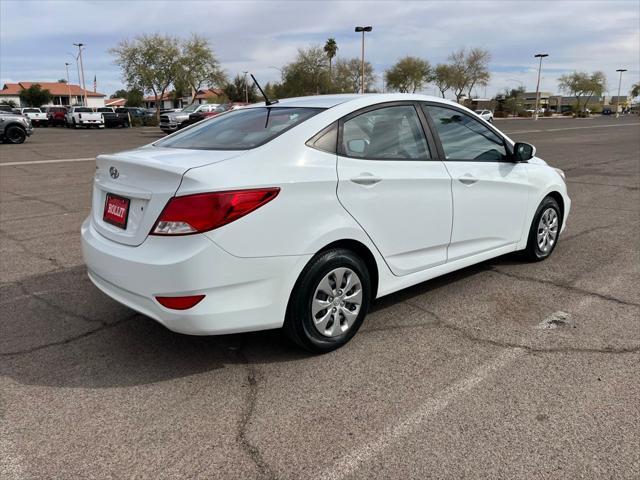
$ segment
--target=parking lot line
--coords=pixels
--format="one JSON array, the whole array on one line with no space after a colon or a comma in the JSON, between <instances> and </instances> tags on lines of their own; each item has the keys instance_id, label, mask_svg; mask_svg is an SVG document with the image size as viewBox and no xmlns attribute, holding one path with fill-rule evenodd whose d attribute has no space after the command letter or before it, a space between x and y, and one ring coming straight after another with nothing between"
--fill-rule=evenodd
<instances>
[{"instance_id":1,"label":"parking lot line","mask_svg":"<svg viewBox=\"0 0 640 480\"><path fill-rule=\"evenodd\" d=\"M552 132L574 130L585 129L600 128L621 127L632 126L636 126L640 125L640 123L627 123L618 125L617 124L599 125L584 126L572 127L566 127L550 129L521 130L504 132L508 135L518 133L531 133Z\"/></svg>"},{"instance_id":2,"label":"parking lot line","mask_svg":"<svg viewBox=\"0 0 640 480\"><path fill-rule=\"evenodd\" d=\"M487 363L477 368L468 376L456 382L430 398L424 403L411 415L402 420L393 427L385 431L374 441L364 445L342 458L330 469L318 477L322 480L340 480L352 474L360 465L378 454L394 441L409 434L417 429L429 418L446 408L450 403L459 397L468 393L474 388L499 370L507 366L527 351L521 348L509 348Z\"/></svg>"},{"instance_id":3,"label":"parking lot line","mask_svg":"<svg viewBox=\"0 0 640 480\"><path fill-rule=\"evenodd\" d=\"M88 157L84 158L66 159L42 160L33 161L13 162L9 162L1 163L0 161L0 166L15 166L26 165L41 164L56 163L75 162L79 162L90 161L95 160L95 157Z\"/></svg>"}]
</instances>

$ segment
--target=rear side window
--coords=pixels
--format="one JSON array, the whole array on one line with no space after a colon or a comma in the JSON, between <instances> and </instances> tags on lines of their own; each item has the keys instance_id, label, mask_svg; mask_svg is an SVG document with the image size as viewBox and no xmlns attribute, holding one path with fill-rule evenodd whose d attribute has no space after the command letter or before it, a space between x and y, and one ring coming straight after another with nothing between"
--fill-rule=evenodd
<instances>
[{"instance_id":1,"label":"rear side window","mask_svg":"<svg viewBox=\"0 0 640 480\"><path fill-rule=\"evenodd\" d=\"M420 160L429 159L430 155L426 139L418 116L414 107L410 105L384 107L363 113L344 122L341 149L347 157L376 160Z\"/></svg>"},{"instance_id":2,"label":"rear side window","mask_svg":"<svg viewBox=\"0 0 640 480\"><path fill-rule=\"evenodd\" d=\"M177 134L155 143L158 147L212 150L244 150L254 148L266 143L288 130L319 113L323 109L292 107L259 107L234 111L217 116L210 120L198 124Z\"/></svg>"},{"instance_id":3,"label":"rear side window","mask_svg":"<svg viewBox=\"0 0 640 480\"><path fill-rule=\"evenodd\" d=\"M447 160L460 160L493 162L506 160L507 154L503 139L476 119L464 113L450 108L427 105L425 109L432 119L441 142Z\"/></svg>"},{"instance_id":4,"label":"rear side window","mask_svg":"<svg viewBox=\"0 0 640 480\"><path fill-rule=\"evenodd\" d=\"M115 111L115 113L128 113L127 109L123 108L116 108Z\"/></svg>"},{"instance_id":5,"label":"rear side window","mask_svg":"<svg viewBox=\"0 0 640 480\"><path fill-rule=\"evenodd\" d=\"M337 154L338 127L338 123L336 122L327 127L310 139L306 144L310 147L330 153Z\"/></svg>"}]
</instances>

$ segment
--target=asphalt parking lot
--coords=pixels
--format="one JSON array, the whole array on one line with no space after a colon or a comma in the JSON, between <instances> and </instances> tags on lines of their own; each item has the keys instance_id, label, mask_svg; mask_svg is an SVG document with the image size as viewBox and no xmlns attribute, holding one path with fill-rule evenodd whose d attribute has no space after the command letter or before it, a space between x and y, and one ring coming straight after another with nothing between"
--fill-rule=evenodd
<instances>
[{"instance_id":1,"label":"asphalt parking lot","mask_svg":"<svg viewBox=\"0 0 640 480\"><path fill-rule=\"evenodd\" d=\"M0 479L138 478L297 479L555 478L638 478L640 466L640 118L625 118L509 120L495 122L514 139L534 143L541 157L566 172L573 205L567 228L553 256L545 263L524 263L514 256L501 257L378 300L355 339L343 349L323 356L309 356L293 347L275 331L217 337L192 337L176 334L110 300L90 284L82 265L78 228L88 214L95 155L146 144L162 136L156 128L74 131L58 128L40 129L23 145L0 145Z\"/></svg>"}]
</instances>

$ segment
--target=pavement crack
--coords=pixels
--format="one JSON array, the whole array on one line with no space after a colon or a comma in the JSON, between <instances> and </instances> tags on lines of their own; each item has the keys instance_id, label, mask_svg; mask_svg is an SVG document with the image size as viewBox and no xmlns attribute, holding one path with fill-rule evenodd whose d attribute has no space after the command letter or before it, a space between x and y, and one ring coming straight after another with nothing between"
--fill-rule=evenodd
<instances>
[{"instance_id":1,"label":"pavement crack","mask_svg":"<svg viewBox=\"0 0 640 480\"><path fill-rule=\"evenodd\" d=\"M501 348L511 348L524 349L527 353L538 354L561 353L613 354L629 354L640 353L640 346L620 348L607 347L601 348L594 348L574 347L570 346L564 347L540 348L522 344L521 343L495 340L474 335L462 328L446 321L441 317L435 313L421 306L409 301L405 300L405 303L426 313L432 316L436 319L436 323L418 325L414 325L413 328L422 328L426 326L439 326L449 330L473 342L485 344Z\"/></svg>"},{"instance_id":2,"label":"pavement crack","mask_svg":"<svg viewBox=\"0 0 640 480\"><path fill-rule=\"evenodd\" d=\"M52 264L55 269L62 269L65 267L56 259L42 254L31 249L24 244L24 240L20 239L9 233L6 230L0 229L0 236L3 236L16 243L18 247L24 252L36 258L43 260Z\"/></svg>"},{"instance_id":3,"label":"pavement crack","mask_svg":"<svg viewBox=\"0 0 640 480\"><path fill-rule=\"evenodd\" d=\"M107 324L103 324L96 328L68 338L61 340L44 344L29 348L10 352L4 352L0 353L0 357L4 358L7 357L15 357L29 354L52 347L64 345L83 339L101 331L115 327L133 318L139 314L135 313L134 314L112 323Z\"/></svg>"},{"instance_id":4,"label":"pavement crack","mask_svg":"<svg viewBox=\"0 0 640 480\"><path fill-rule=\"evenodd\" d=\"M489 267L487 270L503 276L524 281L529 281L537 283L559 287L579 294L592 296L621 305L627 306L640 307L640 304L623 300L612 296L583 289L555 281L525 276L503 271L494 267Z\"/></svg>"},{"instance_id":5,"label":"pavement crack","mask_svg":"<svg viewBox=\"0 0 640 480\"><path fill-rule=\"evenodd\" d=\"M244 351L244 345L241 345L236 352L240 363L245 367L247 374L248 391L245 402L243 411L238 426L237 440L242 448L257 467L262 477L269 480L278 480L275 473L265 460L259 448L250 441L247 434L249 425L255 412L258 391L257 378L255 367L250 363Z\"/></svg>"},{"instance_id":6,"label":"pavement crack","mask_svg":"<svg viewBox=\"0 0 640 480\"><path fill-rule=\"evenodd\" d=\"M54 206L61 209L64 213L70 213L67 206L50 200L46 200L35 196L23 194L16 192L5 190L6 192L16 196L23 200L29 200L38 202Z\"/></svg>"}]
</instances>

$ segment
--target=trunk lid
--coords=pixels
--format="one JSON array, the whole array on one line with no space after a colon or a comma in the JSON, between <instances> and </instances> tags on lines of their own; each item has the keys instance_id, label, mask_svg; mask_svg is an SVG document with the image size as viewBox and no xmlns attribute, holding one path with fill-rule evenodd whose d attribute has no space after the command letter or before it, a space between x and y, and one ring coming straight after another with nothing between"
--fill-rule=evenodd
<instances>
[{"instance_id":1,"label":"trunk lid","mask_svg":"<svg viewBox=\"0 0 640 480\"><path fill-rule=\"evenodd\" d=\"M104 236L118 243L135 246L143 243L169 199L175 195L184 174L189 169L215 163L241 155L245 151L212 151L175 149L149 146L135 150L106 155L97 156L92 199L92 222L97 231ZM105 202L108 193L122 197L129 200L128 216L125 229L120 228L104 221Z\"/></svg>"}]
</instances>

